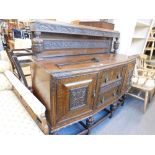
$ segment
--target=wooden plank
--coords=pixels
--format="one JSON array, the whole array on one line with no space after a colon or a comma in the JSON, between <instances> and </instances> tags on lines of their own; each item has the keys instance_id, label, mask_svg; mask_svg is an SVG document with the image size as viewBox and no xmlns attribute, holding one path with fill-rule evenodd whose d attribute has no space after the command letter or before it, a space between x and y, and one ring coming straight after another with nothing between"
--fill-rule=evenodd
<instances>
[{"instance_id":1,"label":"wooden plank","mask_svg":"<svg viewBox=\"0 0 155 155\"><path fill-rule=\"evenodd\" d=\"M139 99L144 101L144 98L141 97L131 93L126 93L129 95Z\"/></svg>"}]
</instances>

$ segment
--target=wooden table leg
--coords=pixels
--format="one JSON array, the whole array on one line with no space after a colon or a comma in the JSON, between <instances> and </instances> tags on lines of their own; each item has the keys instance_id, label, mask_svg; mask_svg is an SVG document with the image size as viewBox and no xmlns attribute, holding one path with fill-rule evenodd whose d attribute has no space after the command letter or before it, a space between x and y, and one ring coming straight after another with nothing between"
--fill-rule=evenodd
<instances>
[{"instance_id":1,"label":"wooden table leg","mask_svg":"<svg viewBox=\"0 0 155 155\"><path fill-rule=\"evenodd\" d=\"M154 88L151 92L150 90L149 99L150 103L151 102L154 95Z\"/></svg>"},{"instance_id":2,"label":"wooden table leg","mask_svg":"<svg viewBox=\"0 0 155 155\"><path fill-rule=\"evenodd\" d=\"M147 90L145 93L144 106L144 114L146 111L148 100L149 92Z\"/></svg>"}]
</instances>

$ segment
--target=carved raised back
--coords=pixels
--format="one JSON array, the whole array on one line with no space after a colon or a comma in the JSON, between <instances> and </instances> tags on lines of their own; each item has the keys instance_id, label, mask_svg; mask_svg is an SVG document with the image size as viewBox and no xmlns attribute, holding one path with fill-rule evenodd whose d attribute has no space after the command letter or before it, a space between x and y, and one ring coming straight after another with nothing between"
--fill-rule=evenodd
<instances>
[{"instance_id":1,"label":"carved raised back","mask_svg":"<svg viewBox=\"0 0 155 155\"><path fill-rule=\"evenodd\" d=\"M112 52L116 52L118 48L118 43L119 33L115 31L102 29L101 28L97 28L82 26L77 26L69 24L64 24L56 22L35 21L30 24L32 35L32 47L34 54L37 58L46 58L58 56L63 56L82 55L108 53Z\"/></svg>"}]
</instances>

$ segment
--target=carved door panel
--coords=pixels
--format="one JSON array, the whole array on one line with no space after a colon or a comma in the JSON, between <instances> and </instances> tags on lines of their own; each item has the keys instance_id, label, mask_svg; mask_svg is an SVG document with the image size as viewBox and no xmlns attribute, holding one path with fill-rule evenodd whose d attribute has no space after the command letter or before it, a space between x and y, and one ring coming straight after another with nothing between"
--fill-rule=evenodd
<instances>
[{"instance_id":1,"label":"carved door panel","mask_svg":"<svg viewBox=\"0 0 155 155\"><path fill-rule=\"evenodd\" d=\"M123 84L122 93L124 93L128 91L130 89L131 85L131 80L133 73L135 65L135 61L133 62L132 62L128 64L127 65L125 69L124 68L125 72L125 76Z\"/></svg>"},{"instance_id":2,"label":"carved door panel","mask_svg":"<svg viewBox=\"0 0 155 155\"><path fill-rule=\"evenodd\" d=\"M57 121L58 122L60 123L68 120L75 119L78 117L83 117L83 115L87 115L91 113L93 108L94 97L93 95L96 88L96 80L97 74L90 74L88 75L84 75L76 77L62 79L58 81L57 92L57 105L56 109L57 109L56 115Z\"/></svg>"},{"instance_id":3,"label":"carved door panel","mask_svg":"<svg viewBox=\"0 0 155 155\"><path fill-rule=\"evenodd\" d=\"M118 67L107 69L109 70L104 70L99 73L99 83L97 87L97 96L98 96L96 100L96 108L98 109L105 107L110 104L120 96L121 92L123 77L124 77L123 66L118 66Z\"/></svg>"}]
</instances>

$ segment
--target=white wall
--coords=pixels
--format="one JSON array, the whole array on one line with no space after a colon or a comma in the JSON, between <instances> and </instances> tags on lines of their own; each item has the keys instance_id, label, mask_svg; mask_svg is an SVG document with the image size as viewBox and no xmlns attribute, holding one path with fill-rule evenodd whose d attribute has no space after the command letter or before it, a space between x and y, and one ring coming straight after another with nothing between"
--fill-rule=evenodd
<instances>
[{"instance_id":1,"label":"white wall","mask_svg":"<svg viewBox=\"0 0 155 155\"><path fill-rule=\"evenodd\" d=\"M143 53L146 45L147 40L149 36L150 31L152 28L154 20L150 19L116 19L115 21L114 19L115 29L116 30L120 32L120 48L118 52L118 53L128 55L134 55L138 54Z\"/></svg>"},{"instance_id":2,"label":"white wall","mask_svg":"<svg viewBox=\"0 0 155 155\"><path fill-rule=\"evenodd\" d=\"M115 26L115 30L120 32L120 44L118 52L120 54L130 55L131 51L130 53L130 49L133 33L134 35L134 28L136 24L136 19L115 19L114 22Z\"/></svg>"}]
</instances>

